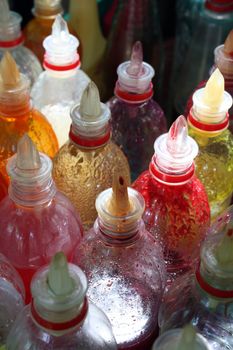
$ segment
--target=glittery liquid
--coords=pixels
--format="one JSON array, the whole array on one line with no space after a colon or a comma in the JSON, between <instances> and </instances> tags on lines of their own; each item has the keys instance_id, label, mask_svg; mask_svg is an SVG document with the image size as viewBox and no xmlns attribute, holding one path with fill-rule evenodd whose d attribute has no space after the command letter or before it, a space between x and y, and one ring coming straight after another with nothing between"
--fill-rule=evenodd
<instances>
[{"instance_id":1,"label":"glittery liquid","mask_svg":"<svg viewBox=\"0 0 233 350\"><path fill-rule=\"evenodd\" d=\"M190 136L194 138L198 144L199 148L199 153L195 161L196 169L196 173L201 182L204 184L208 197L210 205L212 219L218 215L229 206L233 189L233 136L229 130L225 130L214 137L208 137L208 135L200 132L191 127L190 126L189 131Z\"/></svg>"},{"instance_id":2,"label":"glittery liquid","mask_svg":"<svg viewBox=\"0 0 233 350\"><path fill-rule=\"evenodd\" d=\"M31 296L30 289L30 284L32 276L37 269L45 264L49 263L53 255L59 251L63 251L70 259L76 246L80 241L82 234L81 223L78 215L75 211L73 207L63 194L58 192L52 201L44 206L39 206L32 208L17 206L8 196L0 202L0 252L4 254L18 271L22 278L25 284L26 294L26 304L30 301Z\"/></svg>"},{"instance_id":3,"label":"glittery liquid","mask_svg":"<svg viewBox=\"0 0 233 350\"><path fill-rule=\"evenodd\" d=\"M113 175L116 171L130 181L130 176L128 163L126 158L118 146L111 142L97 149L84 149L78 148L78 146L69 141L59 150L59 151L54 160L53 177L57 186L71 201L79 212L83 224L85 228L91 227L96 219L97 215L95 207L95 201L98 194L107 188L111 187L113 179Z\"/></svg>"},{"instance_id":4,"label":"glittery liquid","mask_svg":"<svg viewBox=\"0 0 233 350\"><path fill-rule=\"evenodd\" d=\"M168 284L179 275L183 273L194 266L199 256L199 251L200 245L205 236L209 223L209 209L207 197L202 184L195 176L186 184L177 186L171 186L163 184L157 181L150 175L149 171L146 171L134 182L133 187L141 193L145 200L146 207L143 218L147 229L161 244L163 248L168 271Z\"/></svg>"},{"instance_id":5,"label":"glittery liquid","mask_svg":"<svg viewBox=\"0 0 233 350\"><path fill-rule=\"evenodd\" d=\"M28 134L37 147L38 150L46 154L51 157L54 157L58 149L58 145L56 137L49 123L47 122L42 114L36 110L33 109L25 112L25 113L22 117L15 115L10 111L11 105L7 106L7 117L0 114L0 121L1 125L0 132L0 171L3 176L8 183L8 176L6 172L6 165L7 159L16 153L18 140L22 137L24 133L28 133ZM4 105L4 111L6 111L6 107ZM2 110L1 105L0 110Z\"/></svg>"},{"instance_id":6,"label":"glittery liquid","mask_svg":"<svg viewBox=\"0 0 233 350\"><path fill-rule=\"evenodd\" d=\"M167 131L166 120L163 111L157 103L151 99L150 100L140 104L127 103L115 97L114 97L109 101L109 105L111 112L112 136L114 142L119 145L126 155L130 165L132 179L135 180L143 171L147 169L153 154L153 145L156 138Z\"/></svg>"}]
</instances>

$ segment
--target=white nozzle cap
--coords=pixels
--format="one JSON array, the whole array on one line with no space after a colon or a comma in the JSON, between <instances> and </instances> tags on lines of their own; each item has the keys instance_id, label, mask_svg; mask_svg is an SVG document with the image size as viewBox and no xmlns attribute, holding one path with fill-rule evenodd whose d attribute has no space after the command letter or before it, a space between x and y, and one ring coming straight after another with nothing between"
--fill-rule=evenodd
<instances>
[{"instance_id":1,"label":"white nozzle cap","mask_svg":"<svg viewBox=\"0 0 233 350\"><path fill-rule=\"evenodd\" d=\"M6 0L0 0L0 41L9 41L14 40L20 37L21 33L21 29L20 26L22 19L22 18L18 13L11 11L10 12L8 1Z\"/></svg>"},{"instance_id":2,"label":"white nozzle cap","mask_svg":"<svg viewBox=\"0 0 233 350\"><path fill-rule=\"evenodd\" d=\"M154 70L151 65L147 64L148 63L143 62L143 57L142 46L141 42L137 41L133 46L131 56L131 60L123 63L118 66L117 70L118 78L118 82L121 88L126 91L136 93L142 93L148 90L152 79L154 75Z\"/></svg>"},{"instance_id":3,"label":"white nozzle cap","mask_svg":"<svg viewBox=\"0 0 233 350\"><path fill-rule=\"evenodd\" d=\"M165 172L171 172L177 174L184 172L191 167L194 159L198 153L198 146L195 140L191 138L188 134L187 122L184 116L179 116L176 120L172 125L168 133L162 135L157 138L154 144L154 148L155 152L154 156L156 163L161 170Z\"/></svg>"},{"instance_id":4,"label":"white nozzle cap","mask_svg":"<svg viewBox=\"0 0 233 350\"><path fill-rule=\"evenodd\" d=\"M66 22L59 13L59 15L57 15L52 27L52 34L45 39L43 43L46 52L45 55L45 61L53 65L60 66L68 65L73 63L79 60L79 56L77 50L79 43L78 39L69 33L68 27Z\"/></svg>"}]
</instances>

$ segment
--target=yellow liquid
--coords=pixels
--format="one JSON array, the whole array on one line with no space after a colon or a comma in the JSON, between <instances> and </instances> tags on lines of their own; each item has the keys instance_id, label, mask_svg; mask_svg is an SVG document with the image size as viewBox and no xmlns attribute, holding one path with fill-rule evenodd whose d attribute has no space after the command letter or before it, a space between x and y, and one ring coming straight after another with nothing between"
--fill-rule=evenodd
<instances>
[{"instance_id":1,"label":"yellow liquid","mask_svg":"<svg viewBox=\"0 0 233 350\"><path fill-rule=\"evenodd\" d=\"M54 160L53 177L57 186L72 202L78 211L85 229L91 228L97 216L97 213L95 207L95 201L98 194L107 188L112 187L113 175L116 171L123 176L130 182L130 174L128 162L126 158L118 146L110 142L103 146L97 149L83 149L79 148L74 144L68 141L59 151Z\"/></svg>"},{"instance_id":2,"label":"yellow liquid","mask_svg":"<svg viewBox=\"0 0 233 350\"><path fill-rule=\"evenodd\" d=\"M200 132L201 131L195 129L190 126L189 129L189 135L195 139L199 146L199 153L195 160L196 170L196 174L204 185L208 196L211 212L211 218L213 219L229 206L233 190L233 137L229 130L226 130L214 136Z\"/></svg>"}]
</instances>

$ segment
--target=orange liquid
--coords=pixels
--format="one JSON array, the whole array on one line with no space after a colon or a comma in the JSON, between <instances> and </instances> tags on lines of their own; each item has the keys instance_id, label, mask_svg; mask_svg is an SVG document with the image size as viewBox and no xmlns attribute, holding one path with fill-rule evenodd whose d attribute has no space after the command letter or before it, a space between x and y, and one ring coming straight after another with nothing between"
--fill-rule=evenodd
<instances>
[{"instance_id":1,"label":"orange liquid","mask_svg":"<svg viewBox=\"0 0 233 350\"><path fill-rule=\"evenodd\" d=\"M37 146L38 150L44 153L53 158L58 150L58 143L54 132L51 126L42 114L38 111L34 109L28 111L28 106L25 106L26 111L22 114L22 108L20 111L22 116L16 117L17 113L11 115L11 104L8 105L0 106L0 172L7 183L9 182L8 177L6 170L6 166L8 158L15 154L17 150L17 143L24 133L28 133L28 134L35 144ZM2 115L1 116L1 112L8 115L7 117Z\"/></svg>"},{"instance_id":2,"label":"orange liquid","mask_svg":"<svg viewBox=\"0 0 233 350\"><path fill-rule=\"evenodd\" d=\"M45 38L51 34L52 29L52 25L54 21L54 19L47 19L39 17L36 17L30 21L24 29L25 41L24 45L33 51L36 56L37 56L41 63L42 65L43 61L45 52L43 45L43 42ZM78 37L76 33L70 25L68 23L69 32L76 37ZM78 48L78 51L81 58L81 44Z\"/></svg>"}]
</instances>

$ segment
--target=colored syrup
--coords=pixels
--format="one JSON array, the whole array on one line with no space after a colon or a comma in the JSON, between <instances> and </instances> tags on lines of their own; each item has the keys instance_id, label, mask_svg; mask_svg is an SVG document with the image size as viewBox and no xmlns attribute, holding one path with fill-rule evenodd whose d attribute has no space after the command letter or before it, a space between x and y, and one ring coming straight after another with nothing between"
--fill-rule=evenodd
<instances>
[{"instance_id":1,"label":"colored syrup","mask_svg":"<svg viewBox=\"0 0 233 350\"><path fill-rule=\"evenodd\" d=\"M166 120L163 111L157 103L151 99L150 100L140 104L130 104L122 101L115 97L113 97L109 102L109 106L111 110L112 137L114 142L119 145L127 157L130 166L132 179L135 180L141 173L147 169L153 154L153 147L155 139L161 134L165 133L167 131Z\"/></svg>"},{"instance_id":2,"label":"colored syrup","mask_svg":"<svg viewBox=\"0 0 233 350\"><path fill-rule=\"evenodd\" d=\"M188 269L192 268L199 255L199 248L202 241L205 237L206 231L209 225L209 209L207 197L202 184L195 176L188 182L184 185L174 186L165 185L153 179L149 172L150 171L146 171L134 182L133 187L141 193L144 197L146 206L143 218L147 229L162 245L168 272L168 284L179 275L184 273Z\"/></svg>"},{"instance_id":3,"label":"colored syrup","mask_svg":"<svg viewBox=\"0 0 233 350\"><path fill-rule=\"evenodd\" d=\"M208 135L199 132L190 127L189 132L190 136L195 139L199 146L199 153L195 160L196 170L196 174L205 187L208 197L210 205L212 219L218 215L229 206L233 189L233 137L230 131L226 130L214 137L208 137Z\"/></svg>"},{"instance_id":4,"label":"colored syrup","mask_svg":"<svg viewBox=\"0 0 233 350\"><path fill-rule=\"evenodd\" d=\"M93 274L89 283L88 294L91 300L95 301L96 305L100 307L106 314L111 322L116 341L119 349L126 350L142 350L149 349L158 335L158 326L154 317L157 313L158 307L158 302L159 298L156 298L154 291L147 287L141 281L119 275L114 277L110 272L106 272L103 274L93 273Z\"/></svg>"},{"instance_id":5,"label":"colored syrup","mask_svg":"<svg viewBox=\"0 0 233 350\"><path fill-rule=\"evenodd\" d=\"M56 137L52 128L41 113L33 109L30 111L25 112L24 116L20 117L15 116L10 114L10 110L11 106L9 105L7 112L8 116L0 116L1 125L0 136L0 171L7 182L8 182L8 176L6 172L6 163L8 158L12 156L16 152L17 148L17 143L24 133L28 133L28 134L37 147L39 151L44 153L53 158L58 149L58 143ZM6 111L6 108L3 109Z\"/></svg>"},{"instance_id":6,"label":"colored syrup","mask_svg":"<svg viewBox=\"0 0 233 350\"><path fill-rule=\"evenodd\" d=\"M79 149L75 144L68 142L60 149L54 160L53 177L58 188L69 198L76 208L80 215L83 224L85 228L91 227L96 219L97 215L95 207L95 201L98 194L107 188L112 187L113 175L115 172L120 174L130 181L129 167L126 158L118 146L110 142L103 146L97 149Z\"/></svg>"}]
</instances>

